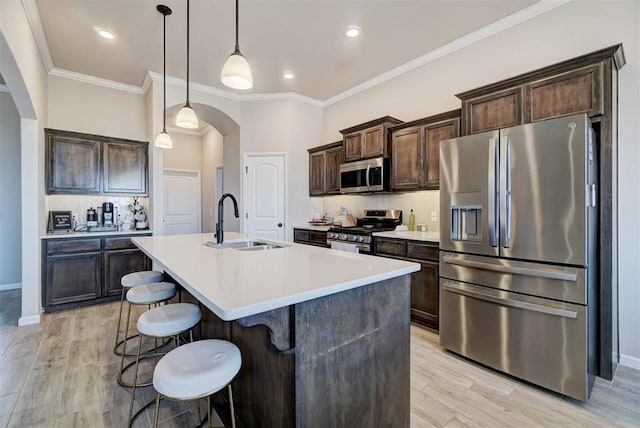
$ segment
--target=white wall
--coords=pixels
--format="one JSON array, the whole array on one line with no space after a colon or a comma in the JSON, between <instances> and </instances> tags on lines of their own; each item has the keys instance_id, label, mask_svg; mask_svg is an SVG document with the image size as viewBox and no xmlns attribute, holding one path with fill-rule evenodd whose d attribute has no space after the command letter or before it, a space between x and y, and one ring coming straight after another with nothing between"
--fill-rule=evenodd
<instances>
[{"instance_id":1,"label":"white wall","mask_svg":"<svg viewBox=\"0 0 640 428\"><path fill-rule=\"evenodd\" d=\"M12 98L8 92L0 92L0 290L21 287L21 188L20 184L21 180L20 162L21 154L20 117Z\"/></svg>"},{"instance_id":2,"label":"white wall","mask_svg":"<svg viewBox=\"0 0 640 428\"><path fill-rule=\"evenodd\" d=\"M202 201L202 231L206 233L215 231L217 203L215 198L216 180L216 167L223 164L223 135L214 128L210 128L208 132L202 136Z\"/></svg>"},{"instance_id":3,"label":"white wall","mask_svg":"<svg viewBox=\"0 0 640 428\"><path fill-rule=\"evenodd\" d=\"M47 93L48 115L46 127L50 128L105 136L143 141L149 141L146 123L146 113L145 96L50 75L48 76Z\"/></svg>"},{"instance_id":4,"label":"white wall","mask_svg":"<svg viewBox=\"0 0 640 428\"><path fill-rule=\"evenodd\" d=\"M257 101L242 103L241 153L285 152L287 157L286 172L286 192L288 201L286 226L287 230L286 235L288 239L292 239L292 227L296 225L305 224L318 202L308 197L308 149L322 144L321 136L322 114L321 108L295 101ZM225 150L225 169L227 167Z\"/></svg>"},{"instance_id":5,"label":"white wall","mask_svg":"<svg viewBox=\"0 0 640 428\"><path fill-rule=\"evenodd\" d=\"M325 108L323 134L327 142L340 137L339 129L385 115L390 115L406 121L461 107L454 94L510 77L622 42L628 63L619 74L619 231L619 322L621 363L640 368L640 336L637 331L640 324L640 275L638 259L640 252L640 233L637 226L640 209L637 186L640 181L640 146L638 142L640 135L640 109L638 100L640 92L640 37L638 30L640 19L640 2L632 0L622 1L573 1L517 26L480 41L394 79ZM403 204L402 196L389 199L389 209ZM325 206L334 206L333 198L325 198ZM350 199L345 202L359 207L363 204Z\"/></svg>"},{"instance_id":6,"label":"white wall","mask_svg":"<svg viewBox=\"0 0 640 428\"><path fill-rule=\"evenodd\" d=\"M163 163L163 168L184 169L200 171L202 166L202 158L201 160L202 146L201 137L197 135L186 134L179 131L167 130L173 141L173 148L169 151L165 152Z\"/></svg>"}]
</instances>

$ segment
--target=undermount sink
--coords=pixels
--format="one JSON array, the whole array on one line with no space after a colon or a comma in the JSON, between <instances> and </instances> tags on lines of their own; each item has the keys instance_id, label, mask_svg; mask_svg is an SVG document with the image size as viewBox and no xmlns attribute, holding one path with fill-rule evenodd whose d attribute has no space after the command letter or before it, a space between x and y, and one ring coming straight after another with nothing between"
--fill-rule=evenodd
<instances>
[{"instance_id":1,"label":"undermount sink","mask_svg":"<svg viewBox=\"0 0 640 428\"><path fill-rule=\"evenodd\" d=\"M249 240L245 241L239 241L222 243L221 245L217 245L214 241L208 241L205 245L213 248L220 249L225 249L230 248L235 249L241 251L257 251L281 248L285 247L287 245L282 245L266 242L255 240Z\"/></svg>"}]
</instances>

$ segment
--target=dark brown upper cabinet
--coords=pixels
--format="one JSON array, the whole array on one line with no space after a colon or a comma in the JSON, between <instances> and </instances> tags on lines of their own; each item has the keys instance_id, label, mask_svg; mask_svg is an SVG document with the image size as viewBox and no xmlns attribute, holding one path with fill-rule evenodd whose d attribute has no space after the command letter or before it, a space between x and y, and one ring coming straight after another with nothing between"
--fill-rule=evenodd
<instances>
[{"instance_id":1,"label":"dark brown upper cabinet","mask_svg":"<svg viewBox=\"0 0 640 428\"><path fill-rule=\"evenodd\" d=\"M102 146L103 148L103 174L104 184L103 189L104 193L125 194L147 194L147 161L148 159L146 143L142 144L129 142L104 141Z\"/></svg>"},{"instance_id":2,"label":"dark brown upper cabinet","mask_svg":"<svg viewBox=\"0 0 640 428\"><path fill-rule=\"evenodd\" d=\"M46 143L45 166L46 194L99 194L122 195L148 195L148 143L59 130L45 129Z\"/></svg>"},{"instance_id":3,"label":"dark brown upper cabinet","mask_svg":"<svg viewBox=\"0 0 640 428\"><path fill-rule=\"evenodd\" d=\"M476 97L466 100L463 104L466 134L471 134L519 125L523 123L523 88L517 87L489 94Z\"/></svg>"},{"instance_id":4,"label":"dark brown upper cabinet","mask_svg":"<svg viewBox=\"0 0 640 428\"><path fill-rule=\"evenodd\" d=\"M333 143L309 149L309 196L318 196L332 194L338 194L340 191L340 164L342 163L343 151L343 141Z\"/></svg>"},{"instance_id":5,"label":"dark brown upper cabinet","mask_svg":"<svg viewBox=\"0 0 640 428\"><path fill-rule=\"evenodd\" d=\"M611 47L533 71L456 95L462 102L462 134L466 135L559 117L582 113L586 113L591 118L605 115L607 110L605 87L611 80L611 64L615 65L616 71L625 63L621 45L616 45Z\"/></svg>"},{"instance_id":6,"label":"dark brown upper cabinet","mask_svg":"<svg viewBox=\"0 0 640 428\"><path fill-rule=\"evenodd\" d=\"M377 157L389 157L390 155L388 132L387 131L389 127L403 123L403 122L395 118L388 116L383 117L339 131L343 134L344 154L344 161L348 162Z\"/></svg>"},{"instance_id":7,"label":"dark brown upper cabinet","mask_svg":"<svg viewBox=\"0 0 640 428\"><path fill-rule=\"evenodd\" d=\"M100 141L94 139L84 138L64 133L51 133L47 129L46 144L46 184L47 194L99 194L102 188L100 167L101 163Z\"/></svg>"},{"instance_id":8,"label":"dark brown upper cabinet","mask_svg":"<svg viewBox=\"0 0 640 428\"><path fill-rule=\"evenodd\" d=\"M439 189L439 141L460 136L460 121L461 111L458 109L388 128L391 138L392 166L392 190L399 191L434 189Z\"/></svg>"},{"instance_id":9,"label":"dark brown upper cabinet","mask_svg":"<svg viewBox=\"0 0 640 428\"><path fill-rule=\"evenodd\" d=\"M617 139L617 74L626 62L622 45L619 44L456 95L462 100L462 134L466 135L523 123L530 123L553 118L583 113L590 117L595 132L599 158L598 233L597 244L599 251L598 269L599 275L598 281L599 323L598 327L599 355L598 376L611 380L617 363L611 356L619 353L615 346L615 336L617 332L617 282L615 278L614 256L617 240L613 228L615 216L613 201Z\"/></svg>"}]
</instances>

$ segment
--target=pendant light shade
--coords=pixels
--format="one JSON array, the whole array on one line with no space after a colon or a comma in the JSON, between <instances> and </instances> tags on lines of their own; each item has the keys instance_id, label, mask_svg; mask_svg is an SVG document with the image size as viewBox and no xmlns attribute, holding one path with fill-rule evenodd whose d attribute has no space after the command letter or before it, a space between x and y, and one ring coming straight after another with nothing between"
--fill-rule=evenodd
<instances>
[{"instance_id":1,"label":"pendant light shade","mask_svg":"<svg viewBox=\"0 0 640 428\"><path fill-rule=\"evenodd\" d=\"M156 137L155 142L155 146L160 148L167 149L171 149L173 145L172 140L169 134L164 131L161 131Z\"/></svg>"},{"instance_id":2,"label":"pendant light shade","mask_svg":"<svg viewBox=\"0 0 640 428\"><path fill-rule=\"evenodd\" d=\"M250 89L253 85L253 80L251 71L248 62L240 52L239 50L236 50L227 60L224 65L221 75L221 80L223 84L234 89Z\"/></svg>"},{"instance_id":3,"label":"pendant light shade","mask_svg":"<svg viewBox=\"0 0 640 428\"><path fill-rule=\"evenodd\" d=\"M168 133L166 131L166 16L171 14L172 10L168 7L164 5L157 5L156 9L163 15L163 130L156 137L154 146L165 149L171 149L173 145L172 140Z\"/></svg>"},{"instance_id":4,"label":"pendant light shade","mask_svg":"<svg viewBox=\"0 0 640 428\"><path fill-rule=\"evenodd\" d=\"M238 0L236 0L236 42L234 51L227 60L224 65L221 74L221 80L223 84L234 89L250 89L253 85L253 77L248 62L240 52L238 39L239 29L239 9Z\"/></svg>"},{"instance_id":5,"label":"pendant light shade","mask_svg":"<svg viewBox=\"0 0 640 428\"><path fill-rule=\"evenodd\" d=\"M182 128L191 129L197 129L199 126L199 122L196 114L194 110L187 104L181 108L176 118L176 125Z\"/></svg>"},{"instance_id":6,"label":"pendant light shade","mask_svg":"<svg viewBox=\"0 0 640 428\"><path fill-rule=\"evenodd\" d=\"M179 112L176 119L176 125L179 127L189 129L197 129L199 126L199 122L195 112L190 105L189 96L189 71L190 33L190 0L187 0L187 64L186 87L186 103Z\"/></svg>"}]
</instances>

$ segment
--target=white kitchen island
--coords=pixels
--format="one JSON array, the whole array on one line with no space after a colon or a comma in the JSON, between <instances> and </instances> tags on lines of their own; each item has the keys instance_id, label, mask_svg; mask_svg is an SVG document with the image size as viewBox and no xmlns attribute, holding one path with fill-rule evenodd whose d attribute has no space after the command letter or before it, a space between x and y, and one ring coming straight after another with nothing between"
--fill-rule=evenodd
<instances>
[{"instance_id":1,"label":"white kitchen island","mask_svg":"<svg viewBox=\"0 0 640 428\"><path fill-rule=\"evenodd\" d=\"M205 311L201 337L225 338L237 344L242 351L243 365L233 385L238 419L245 426L311 427L368 426L409 426L409 330L410 274L420 269L419 264L292 243L282 243L286 247L244 252L233 248L212 248L203 244L213 239L212 234L136 237L132 241L190 294L185 299L197 300L211 311ZM225 242L237 240L242 236L227 232ZM226 407L219 401L216 408L223 412Z\"/></svg>"}]
</instances>

